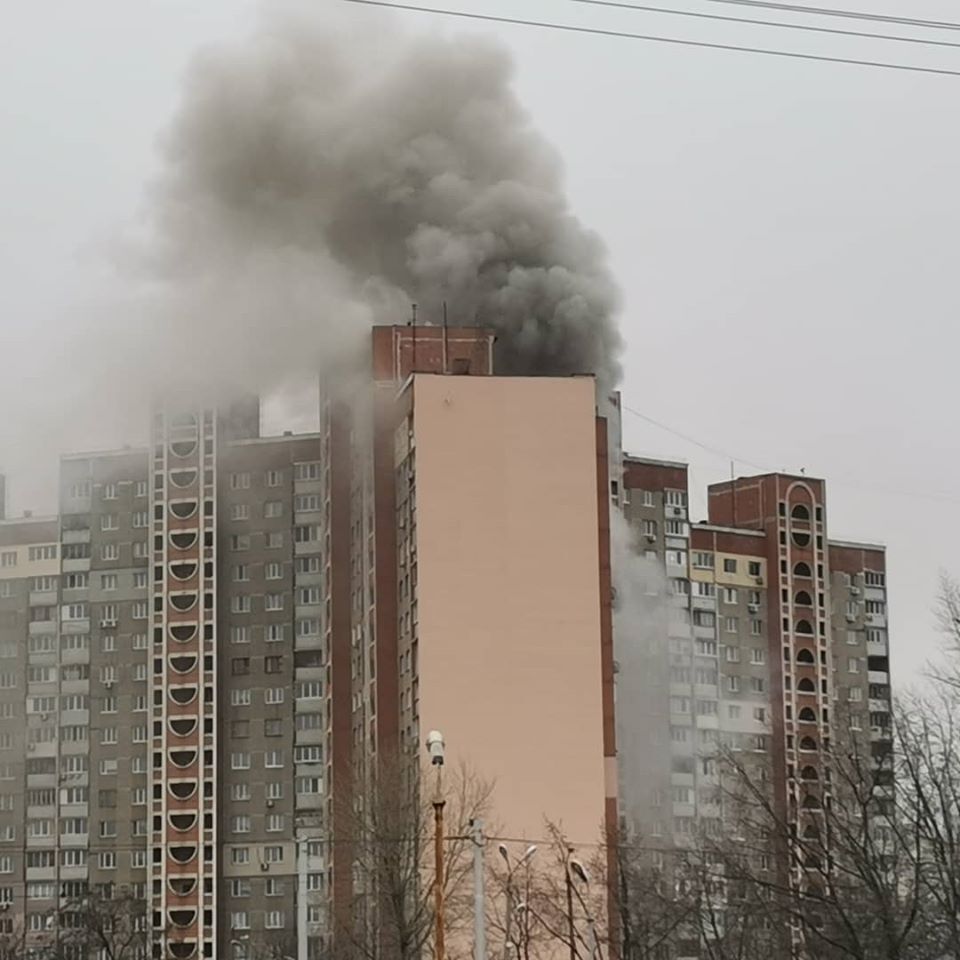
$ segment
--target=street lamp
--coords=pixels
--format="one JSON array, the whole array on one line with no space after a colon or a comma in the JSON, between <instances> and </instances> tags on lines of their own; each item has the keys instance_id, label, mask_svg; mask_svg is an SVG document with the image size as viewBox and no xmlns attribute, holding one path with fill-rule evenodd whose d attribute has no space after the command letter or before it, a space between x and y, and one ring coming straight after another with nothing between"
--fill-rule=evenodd
<instances>
[{"instance_id":1,"label":"street lamp","mask_svg":"<svg viewBox=\"0 0 960 960\"><path fill-rule=\"evenodd\" d=\"M514 907L513 903L514 895L512 884L513 875L516 869L528 864L537 851L537 847L534 843L527 847L524 853L515 864L511 866L508 849L503 842L498 845L498 850L507 867L506 886L506 912L505 927L504 960L510 960L511 930Z\"/></svg>"},{"instance_id":2,"label":"street lamp","mask_svg":"<svg viewBox=\"0 0 960 960\"><path fill-rule=\"evenodd\" d=\"M576 959L575 936L572 895L574 892L585 914L589 932L589 948L591 960L595 960L600 954L599 942L596 931L595 920L589 907L574 881L575 879L582 883L585 887L589 887L589 874L582 863L571 856L572 848L568 848L567 866L566 873L569 930L571 941L571 957Z\"/></svg>"},{"instance_id":3,"label":"street lamp","mask_svg":"<svg viewBox=\"0 0 960 960\"><path fill-rule=\"evenodd\" d=\"M436 767L436 785L433 803L435 827L435 954L436 960L445 960L444 929L444 861L443 838L444 829L443 816L445 803L442 793L442 770L445 752L445 742L441 733L435 729L428 733L425 745L432 765Z\"/></svg>"}]
</instances>

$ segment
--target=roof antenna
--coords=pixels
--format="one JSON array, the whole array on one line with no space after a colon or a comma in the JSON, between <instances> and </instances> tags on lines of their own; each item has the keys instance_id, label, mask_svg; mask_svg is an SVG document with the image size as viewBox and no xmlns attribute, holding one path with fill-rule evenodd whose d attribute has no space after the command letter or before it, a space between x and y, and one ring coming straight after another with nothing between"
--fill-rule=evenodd
<instances>
[{"instance_id":1,"label":"roof antenna","mask_svg":"<svg viewBox=\"0 0 960 960\"><path fill-rule=\"evenodd\" d=\"M442 304L442 373L445 375L448 371L448 318L447 303L445 299Z\"/></svg>"},{"instance_id":2,"label":"roof antenna","mask_svg":"<svg viewBox=\"0 0 960 960\"><path fill-rule=\"evenodd\" d=\"M411 341L412 350L411 369L411 373L416 373L416 338L417 316L417 303L411 303L411 316L410 323L412 336Z\"/></svg>"}]
</instances>

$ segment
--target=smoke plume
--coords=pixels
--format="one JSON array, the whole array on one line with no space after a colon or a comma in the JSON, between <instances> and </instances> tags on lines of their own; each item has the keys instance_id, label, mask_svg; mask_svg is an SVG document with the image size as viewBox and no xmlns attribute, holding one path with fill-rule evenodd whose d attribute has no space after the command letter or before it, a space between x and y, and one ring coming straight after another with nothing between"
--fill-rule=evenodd
<instances>
[{"instance_id":1,"label":"smoke plume","mask_svg":"<svg viewBox=\"0 0 960 960\"><path fill-rule=\"evenodd\" d=\"M618 301L601 243L571 215L563 192L559 159L533 128L513 93L510 57L499 45L473 38L430 36L403 39L390 27L364 17L362 33L289 8L269 15L256 35L239 48L208 51L197 59L186 81L182 105L165 142L165 170L151 194L152 243L148 265L160 283L160 333L167 338L175 329L188 341L200 334L215 369L248 380L281 380L297 369L337 370L371 322L405 323L415 302L422 322L439 322L445 301L453 324L488 324L499 333L501 372L533 374L595 373L608 386L617 382L619 338L612 319Z\"/></svg>"},{"instance_id":2,"label":"smoke plume","mask_svg":"<svg viewBox=\"0 0 960 960\"><path fill-rule=\"evenodd\" d=\"M362 370L367 331L373 323L405 323L415 302L422 322L439 322L446 302L450 324L484 324L497 330L500 372L531 374L596 373L604 390L618 382L620 339L613 321L618 299L601 242L572 216L564 196L560 162L517 102L509 55L496 43L456 35L402 36L396 22L369 14L336 24L330 3L278 3L266 7L257 29L244 43L201 51L184 79L180 105L161 136L159 172L149 181L137 230L112 247L118 270L107 297L64 321L62 330L38 332L0 385L0 401L19 416L0 427L0 467L26 479L19 489L48 489L58 452L143 441L148 411L156 399L171 395L216 403L240 393L288 391L319 376L327 381Z\"/></svg>"}]
</instances>

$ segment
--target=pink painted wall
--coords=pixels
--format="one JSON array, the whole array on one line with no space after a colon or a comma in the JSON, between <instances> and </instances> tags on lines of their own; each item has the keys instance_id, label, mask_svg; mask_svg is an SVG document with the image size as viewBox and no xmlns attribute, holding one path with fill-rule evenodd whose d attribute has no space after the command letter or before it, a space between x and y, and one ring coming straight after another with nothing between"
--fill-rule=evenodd
<instances>
[{"instance_id":1,"label":"pink painted wall","mask_svg":"<svg viewBox=\"0 0 960 960\"><path fill-rule=\"evenodd\" d=\"M448 765L464 761L482 776L496 781L493 816L511 837L543 838L545 817L560 823L571 842L596 843L601 837L604 809L598 526L594 384L589 378L508 378L417 375L414 385L416 464L420 722L421 740L436 727L446 738Z\"/></svg>"}]
</instances>

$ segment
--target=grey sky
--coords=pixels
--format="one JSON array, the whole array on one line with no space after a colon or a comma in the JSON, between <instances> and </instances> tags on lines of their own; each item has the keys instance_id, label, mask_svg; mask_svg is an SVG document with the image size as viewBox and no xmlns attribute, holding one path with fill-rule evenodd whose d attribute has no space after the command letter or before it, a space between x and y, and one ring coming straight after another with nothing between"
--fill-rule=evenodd
<instances>
[{"instance_id":1,"label":"grey sky","mask_svg":"<svg viewBox=\"0 0 960 960\"><path fill-rule=\"evenodd\" d=\"M960 526L960 459L955 430L958 293L951 261L960 205L956 184L960 139L955 122L960 80L696 49L402 14L410 29L480 30L498 35L515 52L519 95L565 160L572 207L607 242L626 301L621 325L628 344L623 392L627 405L705 444L770 469L803 467L829 481L831 536L884 541L889 549L893 653L900 676L913 675L937 647L930 611L939 567L960 571L955 545ZM155 141L176 105L182 68L197 47L246 34L257 5L246 0L106 0L84 5L5 3L5 29L0 36L0 130L4 159L0 310L3 356L0 461L9 461L18 412L51 397L66 398L37 445L51 472L71 418L70 383L51 382L31 357L42 348L56 350L58 332L108 282L104 252L112 234L135 216L145 182L156 168ZM960 52L917 50L901 44L806 36L795 32L688 22L681 18L591 9L557 0L449 0L450 7L677 36L960 68ZM703 514L705 483L729 476L729 461L627 413L624 445L635 452L690 461L695 513ZM18 477L15 506L48 506L46 487ZM910 2L908 15L960 20L954 3ZM860 8L904 15L903 0L861 0ZM691 0L675 0L678 8L737 14L737 9ZM123 407L123 381L103 385ZM380 15L359 6L346 14L360 21Z\"/></svg>"}]
</instances>

